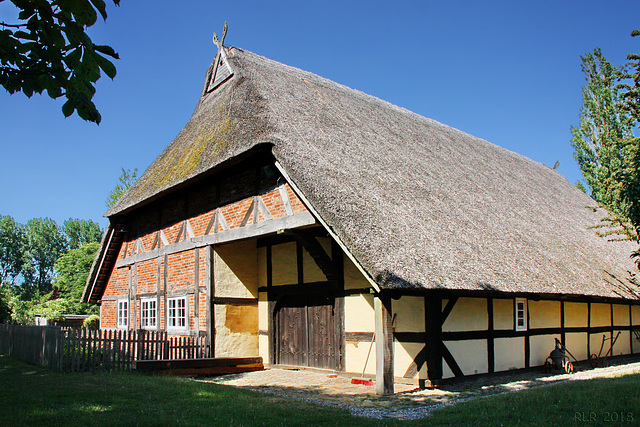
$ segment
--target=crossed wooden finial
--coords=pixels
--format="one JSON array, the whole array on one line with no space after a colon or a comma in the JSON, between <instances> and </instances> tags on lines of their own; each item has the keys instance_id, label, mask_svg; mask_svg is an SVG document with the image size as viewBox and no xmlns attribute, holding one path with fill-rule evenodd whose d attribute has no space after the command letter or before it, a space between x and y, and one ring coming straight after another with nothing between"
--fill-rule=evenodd
<instances>
[{"instance_id":1,"label":"crossed wooden finial","mask_svg":"<svg viewBox=\"0 0 640 427\"><path fill-rule=\"evenodd\" d=\"M219 40L217 35L214 31L213 36L213 41L216 46L217 44L218 49L221 50L226 36L228 25L227 27L227 22L225 21L222 34L222 38Z\"/></svg>"}]
</instances>

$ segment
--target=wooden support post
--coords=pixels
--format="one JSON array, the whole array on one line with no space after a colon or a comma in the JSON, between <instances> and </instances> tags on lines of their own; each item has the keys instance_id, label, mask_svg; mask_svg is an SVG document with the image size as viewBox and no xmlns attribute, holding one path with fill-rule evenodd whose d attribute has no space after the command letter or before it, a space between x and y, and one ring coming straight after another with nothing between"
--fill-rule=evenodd
<instances>
[{"instance_id":1,"label":"wooden support post","mask_svg":"<svg viewBox=\"0 0 640 427\"><path fill-rule=\"evenodd\" d=\"M132 327L131 313L132 301L135 301L133 294L132 286L133 276L132 278L133 272L131 266L128 270L128 280L127 303L127 308L126 317L127 315L126 324L128 330Z\"/></svg>"},{"instance_id":2,"label":"wooden support post","mask_svg":"<svg viewBox=\"0 0 640 427\"><path fill-rule=\"evenodd\" d=\"M487 351L488 369L488 373L494 373L495 367L495 338L494 317L494 313L493 298L487 298L488 328L489 335L487 341Z\"/></svg>"},{"instance_id":3,"label":"wooden support post","mask_svg":"<svg viewBox=\"0 0 640 427\"><path fill-rule=\"evenodd\" d=\"M200 297L199 288L200 274L199 270L200 256L200 251L198 247L194 251L194 315L194 326L195 332L194 336L199 338L200 334L200 318L199 311Z\"/></svg>"},{"instance_id":4,"label":"wooden support post","mask_svg":"<svg viewBox=\"0 0 640 427\"><path fill-rule=\"evenodd\" d=\"M566 345L566 341L565 320L565 301L563 300L559 303L561 303L561 343L564 348Z\"/></svg>"},{"instance_id":5,"label":"wooden support post","mask_svg":"<svg viewBox=\"0 0 640 427\"><path fill-rule=\"evenodd\" d=\"M591 307L591 302L588 302L587 307L588 307L587 322L587 358L589 358L592 353L591 352L591 343L590 345L591 339Z\"/></svg>"},{"instance_id":6,"label":"wooden support post","mask_svg":"<svg viewBox=\"0 0 640 427\"><path fill-rule=\"evenodd\" d=\"M376 394L389 395L394 393L394 365L392 319L392 303L391 298L388 294L380 293L374 297L376 356Z\"/></svg>"},{"instance_id":7,"label":"wooden support post","mask_svg":"<svg viewBox=\"0 0 640 427\"><path fill-rule=\"evenodd\" d=\"M214 313L214 282L213 273L214 275L213 266L213 246L207 246L205 255L206 263L205 261L206 269L205 275L206 295L206 343L208 350L207 357L211 358L215 357L215 350L214 346L215 344Z\"/></svg>"},{"instance_id":8,"label":"wooden support post","mask_svg":"<svg viewBox=\"0 0 640 427\"><path fill-rule=\"evenodd\" d=\"M137 324L137 305L138 297L137 293L138 273L138 267L137 263L134 264L133 293L132 304L130 305L130 309L133 315L133 321L132 319L133 324L131 329L138 329L139 327Z\"/></svg>"},{"instance_id":9,"label":"wooden support post","mask_svg":"<svg viewBox=\"0 0 640 427\"><path fill-rule=\"evenodd\" d=\"M345 333L344 292L344 265L343 252L340 246L332 239L331 255L335 270L338 272L337 282L337 287L340 291L335 300L336 324L335 328L337 348L336 350L336 364L335 369L338 371L344 371L345 362L344 358L345 346Z\"/></svg>"},{"instance_id":10,"label":"wooden support post","mask_svg":"<svg viewBox=\"0 0 640 427\"><path fill-rule=\"evenodd\" d=\"M161 327L161 321L160 317L161 311L161 302L162 286L161 288L162 280L162 258L158 256L157 263L157 272L156 295L156 316L155 323L156 321L156 326L159 330Z\"/></svg>"},{"instance_id":11,"label":"wooden support post","mask_svg":"<svg viewBox=\"0 0 640 427\"><path fill-rule=\"evenodd\" d=\"M429 386L437 386L442 379L443 375L442 335L442 299L439 295L433 294L429 294L425 296L425 320L426 342L426 362L428 373Z\"/></svg>"},{"instance_id":12,"label":"wooden support post","mask_svg":"<svg viewBox=\"0 0 640 427\"><path fill-rule=\"evenodd\" d=\"M269 355L268 364L275 364L279 362L276 358L276 332L275 311L276 297L273 288L273 278L272 273L273 269L272 260L272 246L268 245L266 248L266 260L267 290L268 312L268 353Z\"/></svg>"},{"instance_id":13,"label":"wooden support post","mask_svg":"<svg viewBox=\"0 0 640 427\"><path fill-rule=\"evenodd\" d=\"M165 255L163 263L163 296L164 318L164 329L168 331L168 310L167 299L168 277L168 271L169 273L168 264L168 255Z\"/></svg>"},{"instance_id":14,"label":"wooden support post","mask_svg":"<svg viewBox=\"0 0 640 427\"><path fill-rule=\"evenodd\" d=\"M629 311L629 324L631 329L629 334L630 342L630 353L628 353L632 355L634 354L633 349L633 341L635 338L635 336L633 331L633 327L632 308L631 304L628 305Z\"/></svg>"}]
</instances>

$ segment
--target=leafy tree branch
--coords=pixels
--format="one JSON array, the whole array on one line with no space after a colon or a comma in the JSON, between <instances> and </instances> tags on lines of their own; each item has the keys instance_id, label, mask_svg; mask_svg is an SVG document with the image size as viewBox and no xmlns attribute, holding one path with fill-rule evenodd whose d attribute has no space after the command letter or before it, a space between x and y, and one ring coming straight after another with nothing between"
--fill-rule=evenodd
<instances>
[{"instance_id":1,"label":"leafy tree branch","mask_svg":"<svg viewBox=\"0 0 640 427\"><path fill-rule=\"evenodd\" d=\"M95 93L95 84L100 77L102 72L112 79L116 76L116 69L110 59L119 59L118 54L110 46L94 44L86 30L96 23L99 14L105 21L107 17L106 6L104 0L10 0L18 10L18 23L0 23L0 84L10 93L22 92L28 97L46 91L51 98L65 97L66 101L61 108L66 118L76 112L82 119L100 124L101 116L92 100ZM119 5L120 0L113 0L114 5Z\"/></svg>"}]
</instances>

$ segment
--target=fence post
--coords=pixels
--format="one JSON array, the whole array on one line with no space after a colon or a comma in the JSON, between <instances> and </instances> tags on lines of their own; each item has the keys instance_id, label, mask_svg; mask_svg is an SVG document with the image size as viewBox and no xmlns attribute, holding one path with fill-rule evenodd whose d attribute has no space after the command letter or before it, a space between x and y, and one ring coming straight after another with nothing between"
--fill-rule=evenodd
<instances>
[{"instance_id":1,"label":"fence post","mask_svg":"<svg viewBox=\"0 0 640 427\"><path fill-rule=\"evenodd\" d=\"M164 349L163 354L163 358L165 359L169 359L170 357L170 343L168 335L166 331L163 331L162 336L163 334Z\"/></svg>"}]
</instances>

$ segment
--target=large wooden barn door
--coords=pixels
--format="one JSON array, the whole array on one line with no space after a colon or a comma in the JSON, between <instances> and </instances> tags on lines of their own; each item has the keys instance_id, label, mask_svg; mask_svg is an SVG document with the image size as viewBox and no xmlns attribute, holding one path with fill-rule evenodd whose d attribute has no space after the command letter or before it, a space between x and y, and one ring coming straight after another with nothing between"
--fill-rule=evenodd
<instances>
[{"instance_id":1,"label":"large wooden barn door","mask_svg":"<svg viewBox=\"0 0 640 427\"><path fill-rule=\"evenodd\" d=\"M335 330L336 319L335 312L335 298L328 291L303 294L289 294L280 298L276 308L275 318L276 330L276 363L280 364L330 369L336 369L336 357L338 353Z\"/></svg>"},{"instance_id":2,"label":"large wooden barn door","mask_svg":"<svg viewBox=\"0 0 640 427\"><path fill-rule=\"evenodd\" d=\"M306 366L306 351L308 343L306 307L304 295L294 295L283 296L281 300L281 304L276 314L276 324L277 331L276 335L277 351L276 357L279 364L302 366Z\"/></svg>"}]
</instances>

